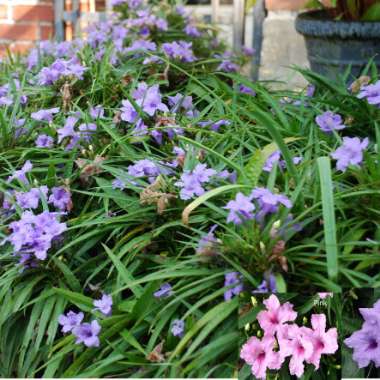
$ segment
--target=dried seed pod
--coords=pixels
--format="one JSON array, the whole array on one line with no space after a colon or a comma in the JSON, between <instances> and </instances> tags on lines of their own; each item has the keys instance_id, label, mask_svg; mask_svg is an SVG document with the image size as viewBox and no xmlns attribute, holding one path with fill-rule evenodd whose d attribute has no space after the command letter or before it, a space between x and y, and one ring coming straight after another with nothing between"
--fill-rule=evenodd
<instances>
[{"instance_id":1,"label":"dried seed pod","mask_svg":"<svg viewBox=\"0 0 380 380\"><path fill-rule=\"evenodd\" d=\"M148 361L156 363L164 362L165 361L165 357L162 351L164 342L162 340L153 350L153 351L148 354L146 358Z\"/></svg>"},{"instance_id":2,"label":"dried seed pod","mask_svg":"<svg viewBox=\"0 0 380 380\"><path fill-rule=\"evenodd\" d=\"M97 155L93 161L92 163L88 163L88 161L84 159L80 158L74 161L81 170L81 172L80 177L82 181L87 182L88 182L89 178L96 174L98 174L102 172L101 164L105 159L105 158L98 155Z\"/></svg>"},{"instance_id":3,"label":"dried seed pod","mask_svg":"<svg viewBox=\"0 0 380 380\"><path fill-rule=\"evenodd\" d=\"M362 86L367 85L368 85L371 79L369 76L361 76L353 82L350 87L350 90L354 93L355 93L359 92Z\"/></svg>"},{"instance_id":4,"label":"dried seed pod","mask_svg":"<svg viewBox=\"0 0 380 380\"><path fill-rule=\"evenodd\" d=\"M176 198L175 194L166 193L159 190L165 190L166 184L162 176L158 176L155 182L145 188L140 194L140 204L144 205L148 205L157 204L157 212L160 216L164 212L168 205L170 200Z\"/></svg>"},{"instance_id":5,"label":"dried seed pod","mask_svg":"<svg viewBox=\"0 0 380 380\"><path fill-rule=\"evenodd\" d=\"M71 89L71 85L67 82L65 82L61 89L62 99L63 105L63 109L66 113L70 108L70 106L72 98Z\"/></svg>"},{"instance_id":6,"label":"dried seed pod","mask_svg":"<svg viewBox=\"0 0 380 380\"><path fill-rule=\"evenodd\" d=\"M121 121L121 111L116 111L114 117L113 116L113 121L115 124L119 124Z\"/></svg>"},{"instance_id":7,"label":"dried seed pod","mask_svg":"<svg viewBox=\"0 0 380 380\"><path fill-rule=\"evenodd\" d=\"M197 158L199 159L197 160L203 161L205 159L206 153L202 148L198 153Z\"/></svg>"},{"instance_id":8,"label":"dried seed pod","mask_svg":"<svg viewBox=\"0 0 380 380\"><path fill-rule=\"evenodd\" d=\"M128 75L126 75L121 79L121 83L125 86L129 85L132 81L133 80L132 76Z\"/></svg>"},{"instance_id":9,"label":"dried seed pod","mask_svg":"<svg viewBox=\"0 0 380 380\"><path fill-rule=\"evenodd\" d=\"M280 240L278 241L277 241L272 250L272 252L269 258L269 261L277 261L280 265L282 269L287 273L288 269L287 259L283 254L285 250L286 246L286 242L284 240Z\"/></svg>"}]
</instances>

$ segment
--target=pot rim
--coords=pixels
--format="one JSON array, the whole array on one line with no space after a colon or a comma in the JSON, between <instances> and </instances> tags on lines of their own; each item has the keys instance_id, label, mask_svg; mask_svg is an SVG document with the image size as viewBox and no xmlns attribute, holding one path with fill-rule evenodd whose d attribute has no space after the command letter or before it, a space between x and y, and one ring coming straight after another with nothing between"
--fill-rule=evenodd
<instances>
[{"instance_id":1,"label":"pot rim","mask_svg":"<svg viewBox=\"0 0 380 380\"><path fill-rule=\"evenodd\" d=\"M380 21L345 21L329 19L322 16L326 15L326 12L322 10L311 10L313 11L308 11L298 14L295 23L296 31L306 36L319 37L325 38L328 37L333 37L343 39L360 39L364 40L380 38Z\"/></svg>"}]
</instances>

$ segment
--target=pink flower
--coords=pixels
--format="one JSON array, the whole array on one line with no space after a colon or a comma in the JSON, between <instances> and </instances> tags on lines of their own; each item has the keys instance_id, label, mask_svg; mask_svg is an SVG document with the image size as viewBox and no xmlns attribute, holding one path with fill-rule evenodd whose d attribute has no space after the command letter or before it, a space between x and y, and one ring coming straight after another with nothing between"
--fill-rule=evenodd
<instances>
[{"instance_id":1,"label":"pink flower","mask_svg":"<svg viewBox=\"0 0 380 380\"><path fill-rule=\"evenodd\" d=\"M288 302L282 305L280 303L277 297L272 294L264 303L267 308L267 310L262 311L257 315L257 319L261 327L265 332L266 335L272 335L286 322L293 321L297 318L297 313L293 309L293 305Z\"/></svg>"},{"instance_id":2,"label":"pink flower","mask_svg":"<svg viewBox=\"0 0 380 380\"><path fill-rule=\"evenodd\" d=\"M280 350L282 354L288 356L290 353L291 357L289 364L289 370L291 375L295 375L300 378L304 372L304 361L308 362L313 353L313 344L309 335L308 331L309 329L305 327L300 327L294 324L292 324L280 330L279 334L279 338Z\"/></svg>"},{"instance_id":3,"label":"pink flower","mask_svg":"<svg viewBox=\"0 0 380 380\"><path fill-rule=\"evenodd\" d=\"M329 297L333 297L333 293L331 292L320 292L318 293L317 293L319 297L321 300L325 299Z\"/></svg>"},{"instance_id":4,"label":"pink flower","mask_svg":"<svg viewBox=\"0 0 380 380\"><path fill-rule=\"evenodd\" d=\"M265 336L261 341L256 337L251 337L243 346L240 353L240 357L248 364L251 366L252 373L256 378L261 379L266 379L266 373L267 369L280 369L283 361L278 352L274 352L275 338L270 336Z\"/></svg>"},{"instance_id":5,"label":"pink flower","mask_svg":"<svg viewBox=\"0 0 380 380\"><path fill-rule=\"evenodd\" d=\"M311 329L307 329L306 333L308 333L313 345L313 353L308 361L310 363L314 365L318 369L322 353L323 354L334 354L338 350L337 335L337 328L331 328L326 332L326 316L323 314L313 314L311 317L312 331Z\"/></svg>"}]
</instances>

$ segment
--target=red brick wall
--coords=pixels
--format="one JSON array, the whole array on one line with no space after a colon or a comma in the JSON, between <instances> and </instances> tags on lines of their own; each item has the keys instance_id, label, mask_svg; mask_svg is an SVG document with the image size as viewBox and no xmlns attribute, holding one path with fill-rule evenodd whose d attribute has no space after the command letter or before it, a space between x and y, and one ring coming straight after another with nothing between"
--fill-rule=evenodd
<instances>
[{"instance_id":1,"label":"red brick wall","mask_svg":"<svg viewBox=\"0 0 380 380\"><path fill-rule=\"evenodd\" d=\"M54 17L53 0L0 0L0 55L4 54L7 48L17 52L23 52L33 46L35 41L43 39L48 39L53 36ZM267 9L271 11L292 10L292 11L302 9L307 0L265 0ZM98 10L103 10L104 6L104 0L81 0L81 12L94 11L94 6ZM72 31L69 25L66 31L66 37L70 39ZM70 10L71 6L71 0L66 0L66 10Z\"/></svg>"},{"instance_id":2,"label":"red brick wall","mask_svg":"<svg viewBox=\"0 0 380 380\"><path fill-rule=\"evenodd\" d=\"M297 10L302 9L305 4L308 1L304 0L265 0L266 6L267 9L271 11L274 10L274 11L281 10Z\"/></svg>"},{"instance_id":3,"label":"red brick wall","mask_svg":"<svg viewBox=\"0 0 380 380\"><path fill-rule=\"evenodd\" d=\"M54 14L53 7L53 0L0 0L0 55L8 48L16 52L23 52L31 47L36 40L47 39L51 37L53 33Z\"/></svg>"},{"instance_id":4,"label":"red brick wall","mask_svg":"<svg viewBox=\"0 0 380 380\"><path fill-rule=\"evenodd\" d=\"M38 40L48 39L54 36L54 13L53 0L0 0L0 55L3 55L9 49L14 52L24 52L30 48ZM104 0L80 0L80 10L85 12L104 9ZM71 10L71 0L66 0L66 10ZM70 27L68 27L66 32L68 38L70 38Z\"/></svg>"},{"instance_id":5,"label":"red brick wall","mask_svg":"<svg viewBox=\"0 0 380 380\"><path fill-rule=\"evenodd\" d=\"M283 10L294 11L299 10L304 8L306 3L309 2L306 0L265 0L266 8L270 11L279 11ZM324 0L322 1L326 6L331 5L331 0Z\"/></svg>"}]
</instances>

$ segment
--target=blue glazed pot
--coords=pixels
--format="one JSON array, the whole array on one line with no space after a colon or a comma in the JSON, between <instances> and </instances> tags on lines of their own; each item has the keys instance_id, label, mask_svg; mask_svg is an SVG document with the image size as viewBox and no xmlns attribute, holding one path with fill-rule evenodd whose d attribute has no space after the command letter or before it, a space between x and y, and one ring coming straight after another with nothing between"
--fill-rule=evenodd
<instances>
[{"instance_id":1,"label":"blue glazed pot","mask_svg":"<svg viewBox=\"0 0 380 380\"><path fill-rule=\"evenodd\" d=\"M297 31L304 36L309 60L312 70L333 79L345 72L350 65L351 67L351 77L356 77L360 76L361 72L371 58L373 58L375 63L380 71L380 22L365 22L337 21L329 19L324 11L312 11L299 14L296 20L295 25Z\"/></svg>"}]
</instances>

